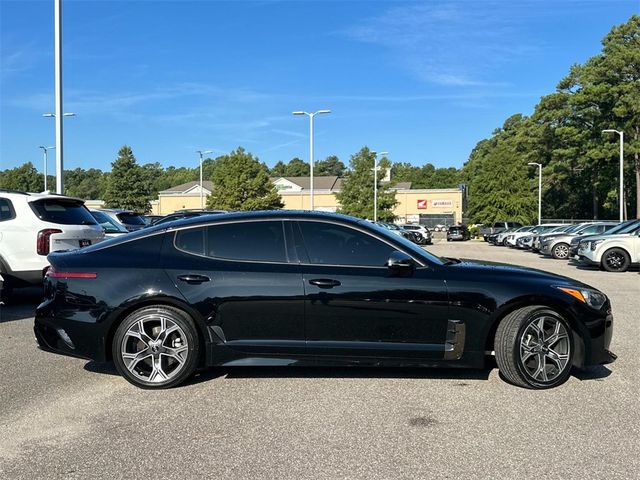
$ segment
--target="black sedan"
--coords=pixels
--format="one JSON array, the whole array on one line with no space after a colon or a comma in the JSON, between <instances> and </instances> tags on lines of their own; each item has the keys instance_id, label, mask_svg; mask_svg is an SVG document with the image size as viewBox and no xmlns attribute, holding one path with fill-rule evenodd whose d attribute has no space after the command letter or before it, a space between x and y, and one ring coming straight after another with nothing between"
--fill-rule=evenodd
<instances>
[{"instance_id":1,"label":"black sedan","mask_svg":"<svg viewBox=\"0 0 640 480\"><path fill-rule=\"evenodd\" d=\"M41 349L101 361L113 360L119 372L131 383L144 388L172 387L183 382L199 368L217 365L315 365L483 367L493 351L503 377L513 384L530 388L549 388L566 381L572 367L612 362L616 357L608 351L613 329L610 302L603 293L574 280L531 269L437 257L392 232L365 221L334 214L284 211L243 213L194 218L150 228L74 251L49 254L50 267L45 277L45 299L37 308L34 331Z\"/></svg>"}]
</instances>

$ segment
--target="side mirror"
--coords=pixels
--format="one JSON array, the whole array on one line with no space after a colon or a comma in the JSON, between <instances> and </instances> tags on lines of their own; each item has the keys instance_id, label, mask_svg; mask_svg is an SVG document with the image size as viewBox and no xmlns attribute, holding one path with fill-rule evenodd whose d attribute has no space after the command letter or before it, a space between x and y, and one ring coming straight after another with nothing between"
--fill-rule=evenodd
<instances>
[{"instance_id":1,"label":"side mirror","mask_svg":"<svg viewBox=\"0 0 640 480\"><path fill-rule=\"evenodd\" d=\"M387 262L387 268L395 270L410 270L414 268L415 264L413 259L408 255L403 252L395 250L391 253Z\"/></svg>"}]
</instances>

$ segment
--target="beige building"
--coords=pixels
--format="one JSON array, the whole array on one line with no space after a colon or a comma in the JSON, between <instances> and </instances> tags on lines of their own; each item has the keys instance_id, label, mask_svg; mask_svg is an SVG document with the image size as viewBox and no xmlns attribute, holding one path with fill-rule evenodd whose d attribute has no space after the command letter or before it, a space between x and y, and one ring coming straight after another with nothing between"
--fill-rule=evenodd
<instances>
[{"instance_id":1,"label":"beige building","mask_svg":"<svg viewBox=\"0 0 640 480\"><path fill-rule=\"evenodd\" d=\"M445 189L411 189L411 182L399 182L393 186L398 204L394 210L399 222L434 224L440 223L449 224L462 222L465 203L464 190L459 188ZM158 200L152 202L152 213L163 215L182 209L200 209L200 189L199 182L193 181L159 192ZM279 177L271 179L284 202L284 209L299 210L309 209L310 199L310 177ZM314 210L334 212L340 208L334 193L340 191L342 179L335 176L314 176ZM212 181L204 181L202 190L205 206L206 199L213 189Z\"/></svg>"}]
</instances>

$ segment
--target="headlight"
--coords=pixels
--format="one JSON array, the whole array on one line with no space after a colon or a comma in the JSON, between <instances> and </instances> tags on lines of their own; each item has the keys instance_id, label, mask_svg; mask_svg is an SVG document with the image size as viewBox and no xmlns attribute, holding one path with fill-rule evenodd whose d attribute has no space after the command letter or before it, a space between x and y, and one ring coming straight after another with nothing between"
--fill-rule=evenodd
<instances>
[{"instance_id":1,"label":"headlight","mask_svg":"<svg viewBox=\"0 0 640 480\"><path fill-rule=\"evenodd\" d=\"M600 240L595 240L590 242L590 249L593 251L595 251L597 246L606 240L602 239Z\"/></svg>"},{"instance_id":2,"label":"headlight","mask_svg":"<svg viewBox=\"0 0 640 480\"><path fill-rule=\"evenodd\" d=\"M579 288L563 287L559 286L555 287L562 291L572 296L578 300L586 304L595 309L600 309L604 304L607 300L607 297L601 292L597 290L584 288Z\"/></svg>"}]
</instances>

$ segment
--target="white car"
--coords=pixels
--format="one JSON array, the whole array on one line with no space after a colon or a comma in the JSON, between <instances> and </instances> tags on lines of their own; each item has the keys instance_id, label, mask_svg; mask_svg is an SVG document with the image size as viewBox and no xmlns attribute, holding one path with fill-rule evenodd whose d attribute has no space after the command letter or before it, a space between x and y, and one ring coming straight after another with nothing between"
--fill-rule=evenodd
<instances>
[{"instance_id":1,"label":"white car","mask_svg":"<svg viewBox=\"0 0 640 480\"><path fill-rule=\"evenodd\" d=\"M504 244L511 247L515 247L517 239L527 235L535 229L535 226L524 226L514 231L509 233L505 238Z\"/></svg>"},{"instance_id":2,"label":"white car","mask_svg":"<svg viewBox=\"0 0 640 480\"><path fill-rule=\"evenodd\" d=\"M419 232L422 236L424 240L425 244L432 244L432 234L426 226L417 224L402 224L399 225L402 229L414 232Z\"/></svg>"},{"instance_id":3,"label":"white car","mask_svg":"<svg viewBox=\"0 0 640 480\"><path fill-rule=\"evenodd\" d=\"M3 293L5 298L13 287L36 285L42 283L44 272L48 265L47 256L51 251L75 249L104 240L104 232L84 205L83 200L57 195L27 193L0 189L0 273L4 280Z\"/></svg>"},{"instance_id":4,"label":"white car","mask_svg":"<svg viewBox=\"0 0 640 480\"><path fill-rule=\"evenodd\" d=\"M578 244L578 256L580 261L586 263L598 266L607 271L614 272L622 272L627 271L632 264L640 264L640 226L637 225L625 233L610 235L591 236Z\"/></svg>"}]
</instances>

